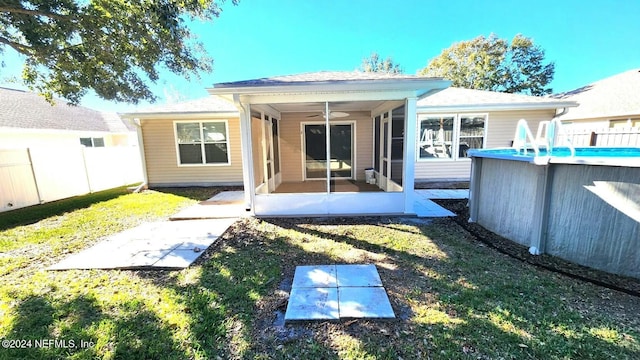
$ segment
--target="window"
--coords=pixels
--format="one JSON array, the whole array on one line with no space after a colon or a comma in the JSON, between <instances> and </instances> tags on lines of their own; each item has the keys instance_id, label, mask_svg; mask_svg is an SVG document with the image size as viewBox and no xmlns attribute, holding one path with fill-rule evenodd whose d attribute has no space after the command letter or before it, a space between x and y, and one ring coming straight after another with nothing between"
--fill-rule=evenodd
<instances>
[{"instance_id":1,"label":"window","mask_svg":"<svg viewBox=\"0 0 640 360\"><path fill-rule=\"evenodd\" d=\"M446 115L418 115L419 122L418 127L419 131L418 142L418 159L422 160L435 159L445 159L454 160L463 159L468 157L467 152L470 149L479 149L484 147L486 131L487 114L448 114Z\"/></svg>"},{"instance_id":2,"label":"window","mask_svg":"<svg viewBox=\"0 0 640 360\"><path fill-rule=\"evenodd\" d=\"M629 128L640 127L640 119L636 118L629 118L631 119L617 120L609 120L609 127L612 128Z\"/></svg>"},{"instance_id":3,"label":"window","mask_svg":"<svg viewBox=\"0 0 640 360\"><path fill-rule=\"evenodd\" d=\"M229 165L228 124L226 120L221 121L199 122L175 122L178 158L179 165Z\"/></svg>"},{"instance_id":4,"label":"window","mask_svg":"<svg viewBox=\"0 0 640 360\"><path fill-rule=\"evenodd\" d=\"M104 138L100 137L101 138L83 137L85 138L80 138L80 143L86 147L104 147Z\"/></svg>"}]
</instances>

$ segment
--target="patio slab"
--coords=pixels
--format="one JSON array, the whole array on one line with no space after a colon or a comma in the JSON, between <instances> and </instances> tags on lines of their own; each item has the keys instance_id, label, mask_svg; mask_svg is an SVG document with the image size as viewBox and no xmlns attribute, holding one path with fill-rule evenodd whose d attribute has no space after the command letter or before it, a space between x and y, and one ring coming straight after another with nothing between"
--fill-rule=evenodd
<instances>
[{"instance_id":1,"label":"patio slab","mask_svg":"<svg viewBox=\"0 0 640 360\"><path fill-rule=\"evenodd\" d=\"M419 189L415 192L420 196L427 199L468 199L469 195L469 189Z\"/></svg>"},{"instance_id":2,"label":"patio slab","mask_svg":"<svg viewBox=\"0 0 640 360\"><path fill-rule=\"evenodd\" d=\"M323 265L301 266L296 267L290 295L285 316L285 321L303 320L338 320L344 318L395 318L394 313L376 267L371 264L358 264L354 265Z\"/></svg>"},{"instance_id":3,"label":"patio slab","mask_svg":"<svg viewBox=\"0 0 640 360\"><path fill-rule=\"evenodd\" d=\"M171 216L169 220L183 220L206 219L235 218L247 216L247 212L245 208L243 191L224 191L219 193L207 200L186 208Z\"/></svg>"},{"instance_id":4,"label":"patio slab","mask_svg":"<svg viewBox=\"0 0 640 360\"><path fill-rule=\"evenodd\" d=\"M221 235L235 222L235 218L223 219L171 221L147 223L111 236L99 243L78 253L71 255L60 262L50 267L49 270L88 269L173 268L179 269L187 267L192 263Z\"/></svg>"},{"instance_id":5,"label":"patio slab","mask_svg":"<svg viewBox=\"0 0 640 360\"><path fill-rule=\"evenodd\" d=\"M416 197L414 203L414 211L418 217L451 217L455 216L455 214L432 201L428 199L420 197Z\"/></svg>"}]
</instances>

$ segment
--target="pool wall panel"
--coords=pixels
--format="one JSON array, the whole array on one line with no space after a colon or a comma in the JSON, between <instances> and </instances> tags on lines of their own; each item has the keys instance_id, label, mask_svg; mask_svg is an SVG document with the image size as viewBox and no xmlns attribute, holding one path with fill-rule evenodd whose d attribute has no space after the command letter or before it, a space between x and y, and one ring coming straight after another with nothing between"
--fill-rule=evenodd
<instances>
[{"instance_id":1,"label":"pool wall panel","mask_svg":"<svg viewBox=\"0 0 640 360\"><path fill-rule=\"evenodd\" d=\"M527 247L535 247L541 251L575 263L612 273L640 278L640 167L570 164L535 165L521 161L475 157L470 196L470 221L474 221L493 232Z\"/></svg>"},{"instance_id":2,"label":"pool wall panel","mask_svg":"<svg viewBox=\"0 0 640 360\"><path fill-rule=\"evenodd\" d=\"M583 265L614 273L640 278L640 168L605 166L573 165L553 165L553 174L545 251L550 254Z\"/></svg>"},{"instance_id":3,"label":"pool wall panel","mask_svg":"<svg viewBox=\"0 0 640 360\"><path fill-rule=\"evenodd\" d=\"M544 170L539 167L526 162L497 160L483 157L480 178L481 182L477 200L480 205L478 209L477 222L489 230L527 247L531 244L536 215L535 207L536 191L538 182L537 175L539 171Z\"/></svg>"}]
</instances>

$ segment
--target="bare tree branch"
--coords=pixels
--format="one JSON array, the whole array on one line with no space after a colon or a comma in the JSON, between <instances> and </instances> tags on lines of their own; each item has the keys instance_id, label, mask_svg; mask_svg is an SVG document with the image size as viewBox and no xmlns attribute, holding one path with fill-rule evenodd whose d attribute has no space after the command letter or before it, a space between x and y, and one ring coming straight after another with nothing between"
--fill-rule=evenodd
<instances>
[{"instance_id":1,"label":"bare tree branch","mask_svg":"<svg viewBox=\"0 0 640 360\"><path fill-rule=\"evenodd\" d=\"M7 39L3 37L0 37L0 43L5 44L11 47L18 52L22 54L27 56L32 55L31 51L32 49L31 47L26 45L14 42Z\"/></svg>"},{"instance_id":2,"label":"bare tree branch","mask_svg":"<svg viewBox=\"0 0 640 360\"><path fill-rule=\"evenodd\" d=\"M47 17L53 19L63 20L68 18L69 16L62 15L54 13L37 10L31 10L23 8L0 7L0 12L16 13L34 16L42 16Z\"/></svg>"}]
</instances>

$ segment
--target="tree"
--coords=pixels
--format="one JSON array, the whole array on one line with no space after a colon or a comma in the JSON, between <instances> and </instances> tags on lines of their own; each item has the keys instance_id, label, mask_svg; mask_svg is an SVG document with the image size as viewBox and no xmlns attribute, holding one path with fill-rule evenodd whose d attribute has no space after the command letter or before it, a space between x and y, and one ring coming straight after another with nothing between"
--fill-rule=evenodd
<instances>
[{"instance_id":1,"label":"tree","mask_svg":"<svg viewBox=\"0 0 640 360\"><path fill-rule=\"evenodd\" d=\"M497 91L512 93L523 93L538 96L552 93L552 89L547 87L553 79L555 68L554 62L544 64L545 51L530 39L519 34L514 37L511 43L492 34L487 38L480 36L468 41L455 43L429 62L427 66L419 71L420 75L443 77L452 81L452 86L475 89Z\"/></svg>"},{"instance_id":2,"label":"tree","mask_svg":"<svg viewBox=\"0 0 640 360\"><path fill-rule=\"evenodd\" d=\"M403 69L399 66L401 65L395 63L391 57L388 57L384 60L382 60L377 52L372 52L368 58L363 58L359 70L366 72L376 72L394 74L399 74L403 73Z\"/></svg>"},{"instance_id":3,"label":"tree","mask_svg":"<svg viewBox=\"0 0 640 360\"><path fill-rule=\"evenodd\" d=\"M54 93L76 105L89 89L93 90L103 99L137 104L141 100L154 101L156 98L147 85L148 81L155 83L159 78L159 68L165 68L188 79L192 76L198 77L200 72L211 72L212 62L187 26L187 20L212 20L220 15L221 9L219 4L225 0L140 0L136 1L120 0L60 0L46 1L24 0L0 0L0 53L10 48L26 57L21 80L32 90L41 92L50 102ZM232 0L236 6L239 0Z\"/></svg>"}]
</instances>

